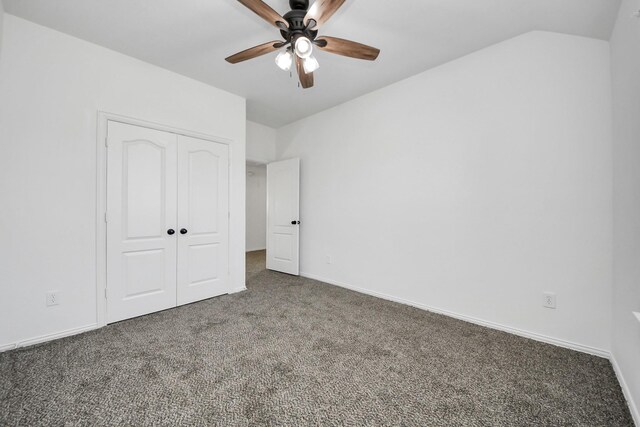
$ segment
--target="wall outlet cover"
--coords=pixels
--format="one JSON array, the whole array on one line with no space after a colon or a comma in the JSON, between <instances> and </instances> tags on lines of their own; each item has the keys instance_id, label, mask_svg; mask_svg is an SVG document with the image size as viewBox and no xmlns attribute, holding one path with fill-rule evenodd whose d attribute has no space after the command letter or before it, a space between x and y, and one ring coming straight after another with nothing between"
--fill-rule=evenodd
<instances>
[{"instance_id":1,"label":"wall outlet cover","mask_svg":"<svg viewBox=\"0 0 640 427\"><path fill-rule=\"evenodd\" d=\"M556 293L546 292L543 295L543 305L545 308L556 309Z\"/></svg>"},{"instance_id":2,"label":"wall outlet cover","mask_svg":"<svg viewBox=\"0 0 640 427\"><path fill-rule=\"evenodd\" d=\"M55 306L60 304L60 292L58 291L51 291L46 293L46 304L48 307L51 306Z\"/></svg>"}]
</instances>

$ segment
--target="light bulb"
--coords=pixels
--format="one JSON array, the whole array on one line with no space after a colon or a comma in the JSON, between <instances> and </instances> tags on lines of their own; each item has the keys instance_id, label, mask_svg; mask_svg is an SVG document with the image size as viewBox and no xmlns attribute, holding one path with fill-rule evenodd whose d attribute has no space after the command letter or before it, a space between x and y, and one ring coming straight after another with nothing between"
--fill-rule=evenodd
<instances>
[{"instance_id":1,"label":"light bulb","mask_svg":"<svg viewBox=\"0 0 640 427\"><path fill-rule=\"evenodd\" d=\"M295 51L297 55L301 58L307 58L311 56L313 50L313 46L311 42L308 38L304 37L299 37L295 43Z\"/></svg>"},{"instance_id":2,"label":"light bulb","mask_svg":"<svg viewBox=\"0 0 640 427\"><path fill-rule=\"evenodd\" d=\"M277 56L275 60L275 61L279 68L280 68L285 71L286 71L290 70L293 62L293 56L291 52L287 49L287 50L280 52Z\"/></svg>"},{"instance_id":3,"label":"light bulb","mask_svg":"<svg viewBox=\"0 0 640 427\"><path fill-rule=\"evenodd\" d=\"M309 56L308 58L304 59L303 67L306 74L308 74L312 73L318 69L320 65L319 64L317 60L314 56Z\"/></svg>"}]
</instances>

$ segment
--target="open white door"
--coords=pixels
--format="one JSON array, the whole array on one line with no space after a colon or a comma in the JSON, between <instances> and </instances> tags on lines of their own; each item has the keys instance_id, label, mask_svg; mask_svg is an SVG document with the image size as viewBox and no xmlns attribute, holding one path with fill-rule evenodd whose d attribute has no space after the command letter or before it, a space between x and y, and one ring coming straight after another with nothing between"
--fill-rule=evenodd
<instances>
[{"instance_id":1,"label":"open white door","mask_svg":"<svg viewBox=\"0 0 640 427\"><path fill-rule=\"evenodd\" d=\"M299 275L299 202L300 162L299 158L267 164L267 268L273 270L294 275Z\"/></svg>"}]
</instances>

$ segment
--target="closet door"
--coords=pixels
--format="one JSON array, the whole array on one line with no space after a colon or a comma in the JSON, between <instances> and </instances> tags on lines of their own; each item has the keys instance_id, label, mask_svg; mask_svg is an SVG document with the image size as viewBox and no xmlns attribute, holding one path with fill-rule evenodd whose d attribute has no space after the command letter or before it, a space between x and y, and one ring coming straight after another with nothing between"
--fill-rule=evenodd
<instances>
[{"instance_id":1,"label":"closet door","mask_svg":"<svg viewBox=\"0 0 640 427\"><path fill-rule=\"evenodd\" d=\"M229 256L228 252L229 240L229 153L227 145L197 139L178 135L178 263L177 300L180 305L224 294L229 292Z\"/></svg>"},{"instance_id":2,"label":"closet door","mask_svg":"<svg viewBox=\"0 0 640 427\"><path fill-rule=\"evenodd\" d=\"M177 222L177 135L117 122L108 122L107 208L107 318L110 323L176 306L177 241L178 237Z\"/></svg>"}]
</instances>

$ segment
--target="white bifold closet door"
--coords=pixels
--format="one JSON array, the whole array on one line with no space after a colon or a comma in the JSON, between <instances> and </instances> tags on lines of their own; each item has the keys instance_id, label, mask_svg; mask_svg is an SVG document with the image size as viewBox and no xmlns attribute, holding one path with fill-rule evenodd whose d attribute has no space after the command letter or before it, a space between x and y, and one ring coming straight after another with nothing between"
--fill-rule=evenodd
<instances>
[{"instance_id":1,"label":"white bifold closet door","mask_svg":"<svg viewBox=\"0 0 640 427\"><path fill-rule=\"evenodd\" d=\"M181 305L223 294L229 292L228 267L229 175L228 146L183 136L178 136L178 223L180 228L178 240L177 304Z\"/></svg>"},{"instance_id":2,"label":"white bifold closet door","mask_svg":"<svg viewBox=\"0 0 640 427\"><path fill-rule=\"evenodd\" d=\"M229 292L228 267L229 191L228 146L216 143L137 126L110 121L108 125L107 186L107 319L110 323L170 308L223 294Z\"/></svg>"}]
</instances>

